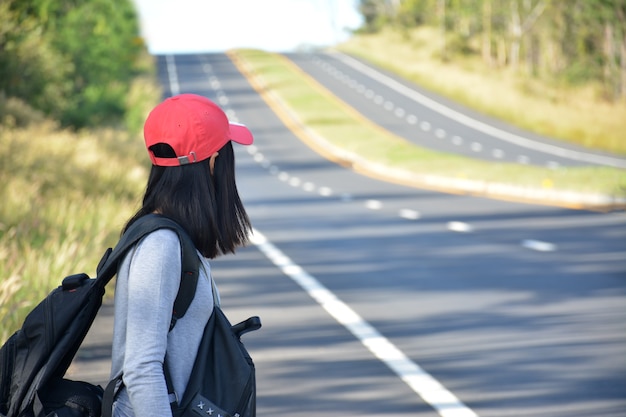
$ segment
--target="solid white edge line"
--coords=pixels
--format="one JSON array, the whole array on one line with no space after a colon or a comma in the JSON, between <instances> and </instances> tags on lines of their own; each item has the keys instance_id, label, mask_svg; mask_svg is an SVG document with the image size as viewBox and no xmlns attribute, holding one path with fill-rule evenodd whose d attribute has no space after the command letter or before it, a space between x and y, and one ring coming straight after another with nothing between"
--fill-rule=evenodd
<instances>
[{"instance_id":1,"label":"solid white edge line","mask_svg":"<svg viewBox=\"0 0 626 417\"><path fill-rule=\"evenodd\" d=\"M479 416L462 403L458 398L418 365L410 359L346 304L339 299L316 279L293 262L257 230L253 228L253 233L250 237L250 241L275 265L286 275L299 285L316 301L338 322L351 332L366 348L392 370L417 394L427 403L434 408L441 417L477 417Z\"/></svg>"},{"instance_id":2,"label":"solid white edge line","mask_svg":"<svg viewBox=\"0 0 626 417\"><path fill-rule=\"evenodd\" d=\"M368 75L372 78L386 85L401 94L441 114L478 131L519 146L554 155L574 160L590 162L605 165L621 168L626 168L626 161L616 158L571 150L548 144L542 143L507 132L472 118L439 103L411 89L355 59L347 55L334 51L332 54L349 66L360 72Z\"/></svg>"}]
</instances>

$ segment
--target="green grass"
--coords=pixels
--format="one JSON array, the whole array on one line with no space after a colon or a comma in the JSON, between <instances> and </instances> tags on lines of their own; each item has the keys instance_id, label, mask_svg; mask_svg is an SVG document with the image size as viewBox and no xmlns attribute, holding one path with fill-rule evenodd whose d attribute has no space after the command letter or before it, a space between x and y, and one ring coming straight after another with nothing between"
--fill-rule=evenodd
<instances>
[{"instance_id":1,"label":"green grass","mask_svg":"<svg viewBox=\"0 0 626 417\"><path fill-rule=\"evenodd\" d=\"M230 54L244 70L257 81L257 89L262 92L270 91L297 116L299 123L306 126L330 144L358 158L396 170L414 178L440 178L470 180L487 184L504 184L532 190L556 190L566 192L596 194L621 198L626 196L626 171L608 167L593 167L552 169L503 163L492 163L428 150L414 145L385 131L365 119L339 100L280 55L256 50L238 50Z\"/></svg>"}]
</instances>

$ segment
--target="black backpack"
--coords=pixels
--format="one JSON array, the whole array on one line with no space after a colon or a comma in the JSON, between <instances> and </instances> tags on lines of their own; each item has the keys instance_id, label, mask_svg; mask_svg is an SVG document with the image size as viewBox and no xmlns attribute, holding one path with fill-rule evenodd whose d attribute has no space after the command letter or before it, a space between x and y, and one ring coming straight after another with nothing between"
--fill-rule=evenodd
<instances>
[{"instance_id":1,"label":"black backpack","mask_svg":"<svg viewBox=\"0 0 626 417\"><path fill-rule=\"evenodd\" d=\"M6 341L0 350L0 415L8 417L100 417L102 408L110 414L111 399L103 403L103 388L85 382L63 379L65 374L94 320L101 305L106 285L116 273L118 265L124 254L144 236L158 229L167 228L176 232L181 242L182 261L181 284L175 301L171 328L177 320L184 315L194 295L197 282L199 262L194 245L183 229L174 221L158 215L148 215L137 220L124 234L114 249L107 249L98 266L96 279L83 273L69 276L29 313L20 329ZM231 352L221 352L225 356Z\"/></svg>"}]
</instances>

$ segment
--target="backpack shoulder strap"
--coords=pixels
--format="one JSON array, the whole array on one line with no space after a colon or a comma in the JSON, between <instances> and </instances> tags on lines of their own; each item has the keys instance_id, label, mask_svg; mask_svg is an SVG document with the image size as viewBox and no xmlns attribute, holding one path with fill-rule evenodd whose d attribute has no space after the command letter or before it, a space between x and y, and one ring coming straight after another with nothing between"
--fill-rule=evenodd
<instances>
[{"instance_id":1,"label":"backpack shoulder strap","mask_svg":"<svg viewBox=\"0 0 626 417\"><path fill-rule=\"evenodd\" d=\"M165 228L176 232L181 243L182 268L181 277L181 284L174 305L173 317L171 327L175 324L176 320L184 316L194 296L199 272L199 261L195 246L185 230L176 222L164 216L156 214L150 214L137 219L123 235L113 249L108 249L102 258L97 268L97 280L101 282L102 286L106 285L116 273L119 263L125 254L146 235L156 230Z\"/></svg>"},{"instance_id":2,"label":"backpack shoulder strap","mask_svg":"<svg viewBox=\"0 0 626 417\"><path fill-rule=\"evenodd\" d=\"M200 262L197 255L195 245L184 229L176 222L162 215L152 214L142 217L133 223L113 249L108 249L99 264L97 270L97 279L102 281L102 285L106 285L117 271L118 263L127 251L147 234L159 229L166 228L177 232L181 244L181 263L182 267L181 276L181 283L174 304L172 319L169 330L171 331L177 320L184 316L194 297L198 279ZM117 387L121 381L121 374L111 380L104 391L102 403L102 417L112 417L112 405Z\"/></svg>"}]
</instances>

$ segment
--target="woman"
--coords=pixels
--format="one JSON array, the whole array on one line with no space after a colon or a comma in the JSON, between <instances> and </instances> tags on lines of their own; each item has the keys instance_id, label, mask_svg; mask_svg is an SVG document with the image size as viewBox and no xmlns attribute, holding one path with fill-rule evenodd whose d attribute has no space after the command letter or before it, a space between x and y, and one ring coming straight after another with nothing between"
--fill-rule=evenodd
<instances>
[{"instance_id":1,"label":"woman","mask_svg":"<svg viewBox=\"0 0 626 417\"><path fill-rule=\"evenodd\" d=\"M169 229L158 230L146 236L126 256L120 265L116 282L112 368L112 378L122 375L123 384L115 396L113 416L151 417L172 415L163 370L163 362L166 354L173 387L179 399L184 393L204 328L213 309L213 298L209 260L224 253L233 253L236 248L246 243L251 226L238 194L235 181L232 141L248 146L253 140L252 134L245 126L229 122L223 111L211 101L198 95L183 94L166 99L152 111L145 122L144 135L152 166L142 206L127 224L125 230L140 217L150 213L158 213L174 220L184 228L193 240L201 260L200 273L195 296L185 315L178 320L175 327L169 331L173 305L180 284L181 264L181 248L177 234Z\"/></svg>"}]
</instances>

